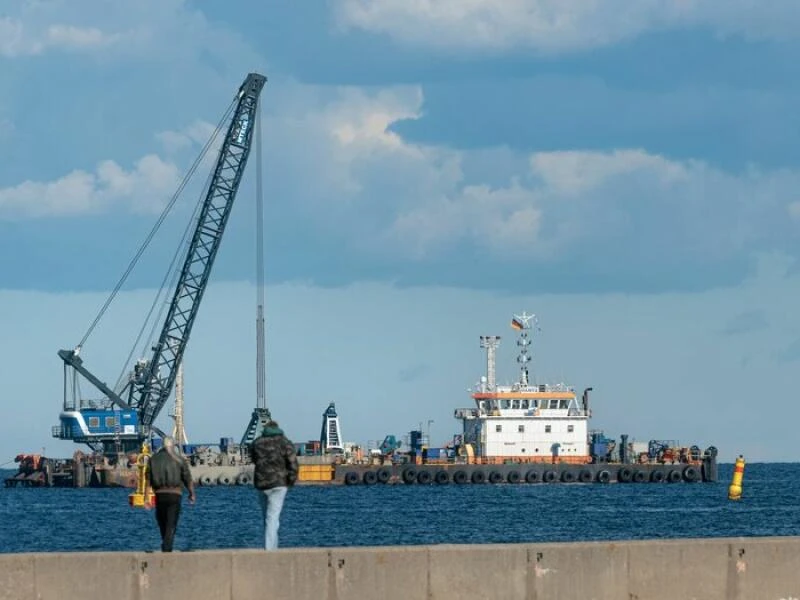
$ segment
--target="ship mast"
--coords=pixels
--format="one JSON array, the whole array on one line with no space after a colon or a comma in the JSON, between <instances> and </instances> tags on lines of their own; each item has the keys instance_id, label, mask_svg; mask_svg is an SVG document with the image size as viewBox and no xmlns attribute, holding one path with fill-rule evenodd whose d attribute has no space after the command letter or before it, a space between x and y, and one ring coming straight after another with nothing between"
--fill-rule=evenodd
<instances>
[{"instance_id":1,"label":"ship mast","mask_svg":"<svg viewBox=\"0 0 800 600\"><path fill-rule=\"evenodd\" d=\"M183 361L181 361L178 366L175 384L175 397L174 408L172 416L174 420L172 435L178 448L188 443L188 438L186 434L183 420L184 410L184 392Z\"/></svg>"},{"instance_id":2,"label":"ship mast","mask_svg":"<svg viewBox=\"0 0 800 600\"><path fill-rule=\"evenodd\" d=\"M529 384L529 378L528 363L531 359L529 352L529 347L533 341L527 332L531 330L531 323L538 326L538 320L535 314L527 314L524 310L521 315L514 315L511 324L513 328L520 331L520 336L516 344L520 347L520 352L517 358L518 363L520 363L520 387L527 387Z\"/></svg>"},{"instance_id":3,"label":"ship mast","mask_svg":"<svg viewBox=\"0 0 800 600\"><path fill-rule=\"evenodd\" d=\"M480 336L480 347L486 349L487 367L487 372L486 381L481 381L481 391L485 393L488 392L494 392L496 389L496 350L500 341L500 336L487 336Z\"/></svg>"}]
</instances>

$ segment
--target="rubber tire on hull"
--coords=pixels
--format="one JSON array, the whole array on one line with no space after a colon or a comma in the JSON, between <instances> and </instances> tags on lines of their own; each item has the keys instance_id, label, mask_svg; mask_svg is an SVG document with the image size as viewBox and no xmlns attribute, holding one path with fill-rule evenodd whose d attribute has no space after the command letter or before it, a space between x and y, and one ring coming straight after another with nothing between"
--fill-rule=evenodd
<instances>
[{"instance_id":1,"label":"rubber tire on hull","mask_svg":"<svg viewBox=\"0 0 800 600\"><path fill-rule=\"evenodd\" d=\"M378 482L383 484L388 483L391 478L392 474L391 469L387 468L382 468L377 471L377 476Z\"/></svg>"},{"instance_id":2,"label":"rubber tire on hull","mask_svg":"<svg viewBox=\"0 0 800 600\"><path fill-rule=\"evenodd\" d=\"M553 483L557 481L558 480L558 476L556 472L551 470L547 470L549 471L545 471L543 477L543 481L547 483Z\"/></svg>"},{"instance_id":3,"label":"rubber tire on hull","mask_svg":"<svg viewBox=\"0 0 800 600\"><path fill-rule=\"evenodd\" d=\"M205 475L201 476L200 481L201 485L206 486L213 486L215 485L215 481L208 475Z\"/></svg>"},{"instance_id":4,"label":"rubber tire on hull","mask_svg":"<svg viewBox=\"0 0 800 600\"><path fill-rule=\"evenodd\" d=\"M346 485L355 485L359 483L359 477L356 472L350 471L345 474L344 480Z\"/></svg>"},{"instance_id":5,"label":"rubber tire on hull","mask_svg":"<svg viewBox=\"0 0 800 600\"><path fill-rule=\"evenodd\" d=\"M683 477L685 481L690 483L698 481L700 477L700 474L697 468L693 466L687 466L683 472Z\"/></svg>"},{"instance_id":6,"label":"rubber tire on hull","mask_svg":"<svg viewBox=\"0 0 800 600\"><path fill-rule=\"evenodd\" d=\"M526 483L539 483L541 480L541 475L539 471L531 469L526 473L525 478Z\"/></svg>"},{"instance_id":7,"label":"rubber tire on hull","mask_svg":"<svg viewBox=\"0 0 800 600\"><path fill-rule=\"evenodd\" d=\"M472 473L471 480L473 484L482 484L486 482L486 473L482 470L476 470Z\"/></svg>"},{"instance_id":8,"label":"rubber tire on hull","mask_svg":"<svg viewBox=\"0 0 800 600\"><path fill-rule=\"evenodd\" d=\"M239 485L244 486L249 485L252 483L250 475L246 473L242 473L237 477L236 484Z\"/></svg>"},{"instance_id":9,"label":"rubber tire on hull","mask_svg":"<svg viewBox=\"0 0 800 600\"><path fill-rule=\"evenodd\" d=\"M507 475L506 479L508 483L515 484L520 482L521 477L519 472L517 471L510 471Z\"/></svg>"},{"instance_id":10,"label":"rubber tire on hull","mask_svg":"<svg viewBox=\"0 0 800 600\"><path fill-rule=\"evenodd\" d=\"M432 476L429 470L421 470L417 476L417 482L423 485L430 484L432 480Z\"/></svg>"},{"instance_id":11,"label":"rubber tire on hull","mask_svg":"<svg viewBox=\"0 0 800 600\"><path fill-rule=\"evenodd\" d=\"M450 484L450 479L449 474L444 470L440 470L435 473L434 479L437 484L441 485Z\"/></svg>"},{"instance_id":12,"label":"rubber tire on hull","mask_svg":"<svg viewBox=\"0 0 800 600\"><path fill-rule=\"evenodd\" d=\"M364 484L369 485L374 485L377 481L377 474L373 471L366 471L363 475L363 480Z\"/></svg>"},{"instance_id":13,"label":"rubber tire on hull","mask_svg":"<svg viewBox=\"0 0 800 600\"><path fill-rule=\"evenodd\" d=\"M218 479L218 483L221 485L225 485L225 486L233 484L233 480L230 476L226 475L220 475Z\"/></svg>"},{"instance_id":14,"label":"rubber tire on hull","mask_svg":"<svg viewBox=\"0 0 800 600\"><path fill-rule=\"evenodd\" d=\"M682 481L682 476L680 471L676 470L671 470L667 476L667 481L670 483L677 483Z\"/></svg>"},{"instance_id":15,"label":"rubber tire on hull","mask_svg":"<svg viewBox=\"0 0 800 600\"><path fill-rule=\"evenodd\" d=\"M579 473L578 480L582 483L588 483L592 482L593 478L592 472L584 469Z\"/></svg>"},{"instance_id":16,"label":"rubber tire on hull","mask_svg":"<svg viewBox=\"0 0 800 600\"><path fill-rule=\"evenodd\" d=\"M461 485L465 484L469 481L469 477L465 471L459 470L454 473L453 478L454 483Z\"/></svg>"},{"instance_id":17,"label":"rubber tire on hull","mask_svg":"<svg viewBox=\"0 0 800 600\"><path fill-rule=\"evenodd\" d=\"M623 467L618 470L617 479L618 481L624 483L629 483L633 476L633 470L627 467Z\"/></svg>"},{"instance_id":18,"label":"rubber tire on hull","mask_svg":"<svg viewBox=\"0 0 800 600\"><path fill-rule=\"evenodd\" d=\"M417 478L417 473L416 469L412 468L405 468L402 473L402 480L407 484L412 484L416 482Z\"/></svg>"},{"instance_id":19,"label":"rubber tire on hull","mask_svg":"<svg viewBox=\"0 0 800 600\"><path fill-rule=\"evenodd\" d=\"M611 473L607 470L600 470L597 475L597 481L600 483L605 484L609 483L611 479Z\"/></svg>"},{"instance_id":20,"label":"rubber tire on hull","mask_svg":"<svg viewBox=\"0 0 800 600\"><path fill-rule=\"evenodd\" d=\"M570 470L566 470L562 473L561 477L561 481L565 483L572 483L576 481L576 476L574 472Z\"/></svg>"},{"instance_id":21,"label":"rubber tire on hull","mask_svg":"<svg viewBox=\"0 0 800 600\"><path fill-rule=\"evenodd\" d=\"M493 484L497 484L502 482L503 478L502 474L496 471L492 471L489 475L489 482Z\"/></svg>"},{"instance_id":22,"label":"rubber tire on hull","mask_svg":"<svg viewBox=\"0 0 800 600\"><path fill-rule=\"evenodd\" d=\"M665 473L661 470L654 470L651 474L650 481L654 483L662 483L665 479Z\"/></svg>"},{"instance_id":23,"label":"rubber tire on hull","mask_svg":"<svg viewBox=\"0 0 800 600\"><path fill-rule=\"evenodd\" d=\"M641 470L635 470L633 476L633 481L636 483L643 483L647 481L648 477L646 472Z\"/></svg>"}]
</instances>

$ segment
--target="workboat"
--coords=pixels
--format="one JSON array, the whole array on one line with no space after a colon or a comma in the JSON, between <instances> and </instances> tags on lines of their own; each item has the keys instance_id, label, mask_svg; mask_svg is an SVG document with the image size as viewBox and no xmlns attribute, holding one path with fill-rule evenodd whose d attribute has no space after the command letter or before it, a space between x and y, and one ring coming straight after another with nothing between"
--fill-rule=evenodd
<instances>
[{"instance_id":1,"label":"workboat","mask_svg":"<svg viewBox=\"0 0 800 600\"><path fill-rule=\"evenodd\" d=\"M519 333L518 342L519 380L509 385L498 385L496 375L496 354L501 336L480 336L480 346L486 351L486 372L470 392L474 407L455 409L454 417L462 423L462 432L455 436L451 447L442 449L422 448L422 452L395 453L390 457L380 457L379 464L341 464L333 466L332 479L349 485L384 483L422 484L543 483L644 483L713 482L717 480L717 449L712 446L702 451L697 445L685 446L670 440L629 441L629 435L622 435L619 442L589 428L591 413L589 402L590 387L585 388L579 396L574 387L564 383L531 383L529 371L533 336L539 330L537 316L524 312L511 318L511 327Z\"/></svg>"}]
</instances>

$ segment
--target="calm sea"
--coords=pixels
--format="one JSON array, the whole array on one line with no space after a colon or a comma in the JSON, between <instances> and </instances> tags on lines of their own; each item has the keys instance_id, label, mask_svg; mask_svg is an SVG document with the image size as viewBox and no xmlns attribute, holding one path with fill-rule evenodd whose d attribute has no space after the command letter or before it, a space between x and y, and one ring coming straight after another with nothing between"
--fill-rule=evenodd
<instances>
[{"instance_id":1,"label":"calm sea","mask_svg":"<svg viewBox=\"0 0 800 600\"><path fill-rule=\"evenodd\" d=\"M746 466L743 499L737 503L726 500L733 465L720 465L720 483L714 484L521 485L296 487L288 494L281 521L280 540L282 547L392 545L452 543L495 543L697 537L800 535L800 463L783 464L751 464ZM153 512L127 506L128 489L10 489L0 488L0 552L122 550L154 550L160 546ZM184 505L176 541L176 550L260 547L263 537L258 505L253 488L199 488L196 506Z\"/></svg>"}]
</instances>

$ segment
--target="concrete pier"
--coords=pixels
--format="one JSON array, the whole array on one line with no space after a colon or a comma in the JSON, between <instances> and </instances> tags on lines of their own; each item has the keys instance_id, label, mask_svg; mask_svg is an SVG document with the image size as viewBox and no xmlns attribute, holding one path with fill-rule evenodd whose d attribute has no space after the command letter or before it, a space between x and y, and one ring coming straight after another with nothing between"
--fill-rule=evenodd
<instances>
[{"instance_id":1,"label":"concrete pier","mask_svg":"<svg viewBox=\"0 0 800 600\"><path fill-rule=\"evenodd\" d=\"M172 599L201 600L249 600L259 598L295 600L434 600L438 599L601 600L800 600L800 537L776 537L550 544L408 546L404 547L286 549L272 553L256 550L212 551L181 553L57 553L0 555L0 599L27 600L73 599L88 600L149 600Z\"/></svg>"}]
</instances>

